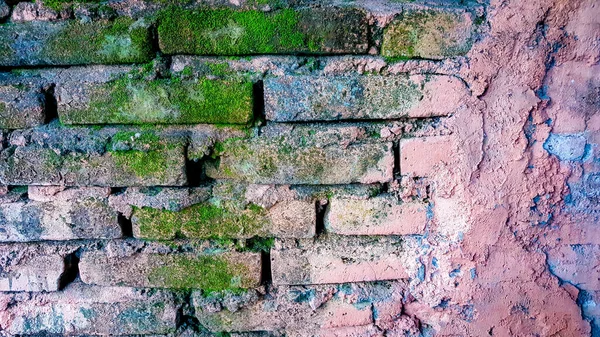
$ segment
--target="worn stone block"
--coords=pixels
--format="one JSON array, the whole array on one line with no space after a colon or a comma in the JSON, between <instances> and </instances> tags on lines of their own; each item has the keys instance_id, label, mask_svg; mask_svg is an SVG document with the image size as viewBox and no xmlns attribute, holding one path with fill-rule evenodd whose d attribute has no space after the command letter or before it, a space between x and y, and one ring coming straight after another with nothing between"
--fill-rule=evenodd
<instances>
[{"instance_id":1,"label":"worn stone block","mask_svg":"<svg viewBox=\"0 0 600 337\"><path fill-rule=\"evenodd\" d=\"M260 184L342 184L358 182L365 183L386 182L392 180L394 160L391 143L369 144L359 144L343 147L338 144L325 147L297 145L283 137L276 138L238 139L231 139L217 145L218 161L207 164L206 175L212 178L221 179L231 179Z\"/></svg>"},{"instance_id":2,"label":"worn stone block","mask_svg":"<svg viewBox=\"0 0 600 337\"><path fill-rule=\"evenodd\" d=\"M211 298L207 298L198 292L193 293L192 302L196 310L196 316L202 325L213 332L254 331L260 331L295 330L304 332L345 327L361 326L372 322L372 311L369 305L356 305L337 296L333 297L321 294L328 290L330 295L334 289L304 288L291 288L281 287L267 298L260 298L255 294L243 295L242 303L231 308L215 311ZM318 305L312 305L310 298L324 296Z\"/></svg>"},{"instance_id":3,"label":"worn stone block","mask_svg":"<svg viewBox=\"0 0 600 337\"><path fill-rule=\"evenodd\" d=\"M469 90L455 77L434 75L426 76L421 75L407 76L372 76L284 76L267 78L264 82L266 119L280 122L293 121L371 119L395 119L405 117L423 117L446 116L454 112L463 104Z\"/></svg>"},{"instance_id":4,"label":"worn stone block","mask_svg":"<svg viewBox=\"0 0 600 337\"><path fill-rule=\"evenodd\" d=\"M186 184L184 148L183 140L177 137L172 137L152 131L135 130L114 128L106 128L98 130L89 128L63 128L52 125L12 134L12 145L0 153L0 182L9 185L50 185L85 186L89 185L104 186L140 186L169 185L176 186Z\"/></svg>"},{"instance_id":5,"label":"worn stone block","mask_svg":"<svg viewBox=\"0 0 600 337\"><path fill-rule=\"evenodd\" d=\"M117 238L121 236L121 231L118 221L118 213L108 207L108 195L111 189L99 188L81 188L53 191L56 193L47 193L42 200L23 200L7 203L0 203L0 242L19 242L49 240L96 239ZM39 196L41 187L30 187L30 198Z\"/></svg>"},{"instance_id":6,"label":"worn stone block","mask_svg":"<svg viewBox=\"0 0 600 337\"><path fill-rule=\"evenodd\" d=\"M145 239L154 239L167 240L177 238L204 239L217 237L224 238L250 238L255 236L268 237L292 237L305 238L314 236L316 228L316 214L314 201L310 200L271 199L268 204L259 204L254 200L248 200L246 195L250 190L260 188L255 186L248 187L243 184L223 182L211 187L205 198L188 207L172 209L148 206L138 202L132 213L133 232L135 237Z\"/></svg>"},{"instance_id":7,"label":"worn stone block","mask_svg":"<svg viewBox=\"0 0 600 337\"><path fill-rule=\"evenodd\" d=\"M158 28L160 50L167 54L230 55L297 53L324 53L328 54L345 53L366 53L368 46L368 23L365 13L357 9L349 8L329 7L324 8L287 9L268 12L254 11L236 11L229 9L211 9L190 11L182 9L173 9L165 11L161 14Z\"/></svg>"},{"instance_id":8,"label":"worn stone block","mask_svg":"<svg viewBox=\"0 0 600 337\"><path fill-rule=\"evenodd\" d=\"M415 202L403 203L398 201L397 198L390 196L378 196L366 200L334 197L329 200L329 206L324 217L325 227L328 232L345 235L396 235L423 234L427 221L427 208L425 204Z\"/></svg>"},{"instance_id":9,"label":"worn stone block","mask_svg":"<svg viewBox=\"0 0 600 337\"><path fill-rule=\"evenodd\" d=\"M88 251L83 253L79 264L79 268L82 281L88 284L111 286L147 287L185 289L189 288L202 289L206 291L216 291L227 289L249 288L258 286L260 282L261 270L260 253L225 251L218 249L211 253L166 253L158 251L152 252L143 251L139 252L116 253L108 248L104 250Z\"/></svg>"},{"instance_id":10,"label":"worn stone block","mask_svg":"<svg viewBox=\"0 0 600 337\"><path fill-rule=\"evenodd\" d=\"M0 86L0 129L16 129L29 127L43 124L45 117L45 99L40 87L23 85L7 85L5 86Z\"/></svg>"},{"instance_id":11,"label":"worn stone block","mask_svg":"<svg viewBox=\"0 0 600 337\"><path fill-rule=\"evenodd\" d=\"M4 24L0 26L0 66L70 65L85 64L98 64L141 63L149 61L153 56L151 36L148 24L141 19L137 21L127 18L119 18L112 21L100 21L85 23L78 21L48 22L32 22Z\"/></svg>"},{"instance_id":12,"label":"worn stone block","mask_svg":"<svg viewBox=\"0 0 600 337\"><path fill-rule=\"evenodd\" d=\"M62 292L39 293L32 296L22 293L0 294L0 325L4 331L12 335L122 335L140 335L155 334L160 335L174 333L176 329L177 313L177 307L173 294L158 290L148 291L122 287L102 287L90 286L79 283L70 285Z\"/></svg>"},{"instance_id":13,"label":"worn stone block","mask_svg":"<svg viewBox=\"0 0 600 337\"><path fill-rule=\"evenodd\" d=\"M402 175L411 175L421 177L425 177L430 176L437 165L450 164L455 160L452 156L453 152L453 144L450 136L436 136L432 137L413 138L401 139L400 144L400 171Z\"/></svg>"},{"instance_id":14,"label":"worn stone block","mask_svg":"<svg viewBox=\"0 0 600 337\"><path fill-rule=\"evenodd\" d=\"M59 279L64 270L64 257L78 249L73 245L59 245L51 243L28 244L18 243L12 244L0 244L0 287L0 291L27 291L31 292L46 291L58 291Z\"/></svg>"},{"instance_id":15,"label":"worn stone block","mask_svg":"<svg viewBox=\"0 0 600 337\"><path fill-rule=\"evenodd\" d=\"M409 241L395 237L360 237L327 235L316 241L300 240L297 244L288 240L277 240L275 247L271 252L273 285L296 285L338 283L401 279L409 277L409 270L414 262L410 256L412 252L407 248Z\"/></svg>"},{"instance_id":16,"label":"worn stone block","mask_svg":"<svg viewBox=\"0 0 600 337\"><path fill-rule=\"evenodd\" d=\"M384 29L381 53L384 57L397 58L414 58L441 59L465 54L470 50L474 33L474 20L472 14L464 11L449 9L412 9L403 11Z\"/></svg>"},{"instance_id":17,"label":"worn stone block","mask_svg":"<svg viewBox=\"0 0 600 337\"><path fill-rule=\"evenodd\" d=\"M174 78L149 80L124 74L109 81L71 81L60 84L56 87L59 119L65 124L186 124L205 123L228 124L245 124L251 121L253 116L253 90L251 82L239 80L216 80L202 79L193 81Z\"/></svg>"}]
</instances>

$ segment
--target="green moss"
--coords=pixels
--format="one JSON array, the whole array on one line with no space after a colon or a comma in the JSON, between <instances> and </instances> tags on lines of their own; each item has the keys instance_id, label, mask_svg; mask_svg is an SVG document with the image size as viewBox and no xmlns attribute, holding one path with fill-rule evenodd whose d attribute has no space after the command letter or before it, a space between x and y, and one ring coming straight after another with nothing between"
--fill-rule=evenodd
<instances>
[{"instance_id":1,"label":"green moss","mask_svg":"<svg viewBox=\"0 0 600 337\"><path fill-rule=\"evenodd\" d=\"M198 257L180 256L165 256L162 266L155 268L148 276L150 283L159 285L168 288L191 289L201 289L208 293L230 289L237 289L246 288L252 285L252 281L247 278L248 269L243 263L233 263L224 257L220 256L202 256Z\"/></svg>"},{"instance_id":2,"label":"green moss","mask_svg":"<svg viewBox=\"0 0 600 337\"><path fill-rule=\"evenodd\" d=\"M0 102L0 114L2 114L6 112L7 110L6 104L4 102Z\"/></svg>"},{"instance_id":3,"label":"green moss","mask_svg":"<svg viewBox=\"0 0 600 337\"><path fill-rule=\"evenodd\" d=\"M158 30L160 39L161 49L168 54L180 53L225 55L266 54L278 52L291 52L306 49L305 37L298 27L299 22L297 12L290 9L269 13L254 10L241 12L228 9L190 11L177 8L172 8L161 13Z\"/></svg>"},{"instance_id":4,"label":"green moss","mask_svg":"<svg viewBox=\"0 0 600 337\"><path fill-rule=\"evenodd\" d=\"M110 141L106 147L107 152L111 154L117 168L125 172L130 172L141 178L147 178L152 177L163 178L170 167L176 159L172 157L172 153L168 150L178 148L180 143L168 143L160 138L152 131L135 132L129 131L121 131L112 136Z\"/></svg>"},{"instance_id":5,"label":"green moss","mask_svg":"<svg viewBox=\"0 0 600 337\"><path fill-rule=\"evenodd\" d=\"M175 124L214 123L248 124L252 119L252 83L244 81L202 79L198 81L187 81L176 78L147 81L143 79L135 79L124 76L113 81L92 89L88 108L80 110L63 111L60 116L62 121L69 124L98 124L105 123L128 124L154 123Z\"/></svg>"},{"instance_id":6,"label":"green moss","mask_svg":"<svg viewBox=\"0 0 600 337\"><path fill-rule=\"evenodd\" d=\"M225 206L221 207L210 203L204 203L191 206L178 212L148 208L135 208L133 215L139 225L140 237L146 239L153 239L157 240L172 239L176 237L195 238L230 238L247 237L260 233L264 223L268 221L265 210L259 206L251 204L242 210L235 209Z\"/></svg>"},{"instance_id":7,"label":"green moss","mask_svg":"<svg viewBox=\"0 0 600 337\"><path fill-rule=\"evenodd\" d=\"M243 250L257 252L269 252L273 247L275 242L275 238L261 238L255 237L257 238L252 238L247 240L246 242L246 246L239 250Z\"/></svg>"},{"instance_id":8,"label":"green moss","mask_svg":"<svg viewBox=\"0 0 600 337\"><path fill-rule=\"evenodd\" d=\"M78 64L101 63L107 64L130 63L140 63L149 61L153 55L150 28L142 21L135 22L131 19L121 17L112 22L104 21L100 22L84 23L77 21L70 21L55 33L45 44L41 54L43 58L55 63L70 64Z\"/></svg>"},{"instance_id":9,"label":"green moss","mask_svg":"<svg viewBox=\"0 0 600 337\"><path fill-rule=\"evenodd\" d=\"M207 67L208 67L212 75L217 76L221 76L226 75L230 73L229 68L229 64L227 63L207 63Z\"/></svg>"},{"instance_id":10,"label":"green moss","mask_svg":"<svg viewBox=\"0 0 600 337\"><path fill-rule=\"evenodd\" d=\"M75 0L77 1L69 0L42 0L43 4L47 7L57 11L59 11L66 8L69 4L78 3L100 3L107 0Z\"/></svg>"}]
</instances>

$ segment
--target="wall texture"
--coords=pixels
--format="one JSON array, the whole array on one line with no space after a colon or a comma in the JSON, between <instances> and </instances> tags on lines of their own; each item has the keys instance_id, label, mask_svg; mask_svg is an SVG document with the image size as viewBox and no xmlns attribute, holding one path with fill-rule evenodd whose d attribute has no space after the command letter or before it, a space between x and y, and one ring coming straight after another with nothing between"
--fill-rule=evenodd
<instances>
[{"instance_id":1,"label":"wall texture","mask_svg":"<svg viewBox=\"0 0 600 337\"><path fill-rule=\"evenodd\" d=\"M600 4L595 0L495 0L474 2L433 0L347 1L272 0L131 0L68 2L61 0L0 2L0 335L248 336L600 336Z\"/></svg>"}]
</instances>

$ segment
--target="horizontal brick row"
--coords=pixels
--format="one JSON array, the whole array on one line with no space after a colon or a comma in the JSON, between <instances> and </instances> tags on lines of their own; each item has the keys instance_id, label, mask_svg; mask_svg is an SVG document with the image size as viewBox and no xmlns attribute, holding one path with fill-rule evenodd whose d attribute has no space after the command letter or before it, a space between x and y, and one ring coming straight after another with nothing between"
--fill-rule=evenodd
<instances>
[{"instance_id":1,"label":"horizontal brick row","mask_svg":"<svg viewBox=\"0 0 600 337\"><path fill-rule=\"evenodd\" d=\"M236 10L224 8L188 9L173 7L135 21L126 17L111 19L53 21L58 18L58 13L52 22L35 21L21 22L26 18L14 17L13 22L0 26L0 66L12 66L144 63L150 60L155 52L154 39L151 29L152 24L157 25L157 38L160 51L168 55L181 54L212 55L293 54L367 54L375 43L370 39L376 29L364 8L335 7L287 8L266 12L255 10ZM419 9L410 7L395 16L383 31L381 54L387 57L440 59L464 54L469 51L476 26L474 16L463 8L439 8ZM48 9L39 6L30 10L40 12Z\"/></svg>"},{"instance_id":2,"label":"horizontal brick row","mask_svg":"<svg viewBox=\"0 0 600 337\"><path fill-rule=\"evenodd\" d=\"M147 242L135 240L113 240L100 242L91 240L83 243L68 242L0 243L0 250L7 259L1 260L0 291L55 291L59 289L64 272L68 274L68 264L77 259L80 278L84 283L94 285L184 289L202 289L209 292L229 289L252 288L259 286L261 279L261 266L264 262L259 252L244 249L240 250L229 244L207 241ZM305 285L403 279L416 276L415 258L417 241L410 237L389 237L343 236L330 234L316 239L277 239L271 251L272 278L275 285Z\"/></svg>"},{"instance_id":3,"label":"horizontal brick row","mask_svg":"<svg viewBox=\"0 0 600 337\"><path fill-rule=\"evenodd\" d=\"M58 71L37 72L33 71L21 76L1 74L0 79L0 129L16 129L36 126L44 123L48 116L46 100L54 94L58 117L61 123L69 125L107 124L247 124L253 121L256 99L262 101L253 88L253 82L245 77L242 71L226 78L217 78L199 75L190 77L178 71L168 78L151 78L156 76L142 67L118 66L97 66L89 69L77 68ZM406 75L322 76L316 75L287 75L264 78L264 98L266 119L276 122L349 120L387 120L405 118L421 118L447 116L459 111L468 101L469 91L457 77L442 75Z\"/></svg>"},{"instance_id":4,"label":"horizontal brick row","mask_svg":"<svg viewBox=\"0 0 600 337\"><path fill-rule=\"evenodd\" d=\"M29 242L45 240L58 241L88 239L114 239L123 237L119 216L131 220L133 237L146 240L201 239L219 238L224 239L247 239L255 237L310 238L315 236L317 217L315 203L326 194L330 200L323 218L326 232L343 235L399 235L424 234L426 226L433 213L426 204L418 202L402 202L388 194L371 197L315 188L291 188L287 186L249 185L231 181L221 181L212 185L190 188L142 188L130 187L122 192L111 194L110 188L96 187L30 186L28 192L15 189L0 197L0 242Z\"/></svg>"}]
</instances>

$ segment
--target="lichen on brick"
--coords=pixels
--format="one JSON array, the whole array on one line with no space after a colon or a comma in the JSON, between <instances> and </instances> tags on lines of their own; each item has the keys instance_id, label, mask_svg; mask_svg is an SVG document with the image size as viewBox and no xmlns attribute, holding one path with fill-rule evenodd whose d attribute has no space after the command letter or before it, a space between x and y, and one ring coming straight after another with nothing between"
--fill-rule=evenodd
<instances>
[{"instance_id":1,"label":"lichen on brick","mask_svg":"<svg viewBox=\"0 0 600 337\"><path fill-rule=\"evenodd\" d=\"M252 89L252 83L242 80L211 80L207 79L193 80L184 80L177 78L157 79L148 81L140 78L132 78L128 75L124 75L110 82L90 88L90 100L86 109L66 109L60 113L61 120L67 124L96 124L100 123L131 124L159 123L168 124L186 124L201 123L224 124L245 124L251 121L253 112Z\"/></svg>"},{"instance_id":2,"label":"lichen on brick","mask_svg":"<svg viewBox=\"0 0 600 337\"><path fill-rule=\"evenodd\" d=\"M471 16L466 13L457 13L449 11L431 10L412 10L403 13L388 25L384 32L381 55L392 61L400 59L423 58L440 59L464 54L471 49L473 24Z\"/></svg>"}]
</instances>

